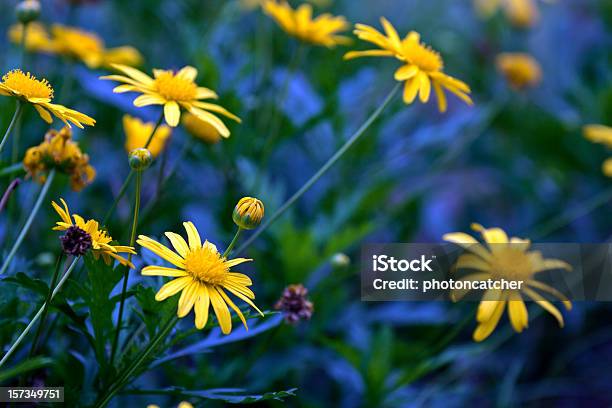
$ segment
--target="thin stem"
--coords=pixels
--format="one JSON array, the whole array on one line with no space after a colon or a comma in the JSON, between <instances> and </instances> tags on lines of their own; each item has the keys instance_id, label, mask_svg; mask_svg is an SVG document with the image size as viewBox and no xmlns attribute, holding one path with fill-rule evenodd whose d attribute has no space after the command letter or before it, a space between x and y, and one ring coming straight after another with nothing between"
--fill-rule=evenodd
<instances>
[{"instance_id":1,"label":"thin stem","mask_svg":"<svg viewBox=\"0 0 612 408\"><path fill-rule=\"evenodd\" d=\"M0 200L0 212L2 212L6 205L12 193L14 192L21 182L21 179L17 178L16 177L9 185Z\"/></svg>"},{"instance_id":2,"label":"thin stem","mask_svg":"<svg viewBox=\"0 0 612 408\"><path fill-rule=\"evenodd\" d=\"M21 64L20 65L22 68L26 66L27 47L26 46L28 27L29 29L29 23L26 23L22 25L21 41L21 51L20 60Z\"/></svg>"},{"instance_id":3,"label":"thin stem","mask_svg":"<svg viewBox=\"0 0 612 408\"><path fill-rule=\"evenodd\" d=\"M2 367L10 357L16 350L23 340L43 314L43 311L46 306L46 303L41 307L33 318L7 352L0 361L0 367ZM75 257L70 265L53 291L51 295L51 301L54 298L67 280L75 266L80 258L79 257Z\"/></svg>"},{"instance_id":4,"label":"thin stem","mask_svg":"<svg viewBox=\"0 0 612 408\"><path fill-rule=\"evenodd\" d=\"M22 112L22 102L18 100L17 101L16 108L12 118L6 131L1 141L0 142L0 153L2 152L3 148L6 143L11 132Z\"/></svg>"},{"instance_id":5,"label":"thin stem","mask_svg":"<svg viewBox=\"0 0 612 408\"><path fill-rule=\"evenodd\" d=\"M117 375L116 379L110 386L103 396L95 406L95 408L101 408L106 406L111 400L121 389L129 378L150 355L166 337L174 327L178 321L178 317L174 315L149 343L140 355L125 369Z\"/></svg>"},{"instance_id":6,"label":"thin stem","mask_svg":"<svg viewBox=\"0 0 612 408\"><path fill-rule=\"evenodd\" d=\"M132 178L136 170L131 169L123 183L121 187L117 196L113 202L110 208L107 212L103 220L102 225L106 225L110 219L123 195L125 194Z\"/></svg>"},{"instance_id":7,"label":"thin stem","mask_svg":"<svg viewBox=\"0 0 612 408\"><path fill-rule=\"evenodd\" d=\"M53 293L53 289L57 283L64 254L62 250L58 256L54 272L49 288L47 296L43 305L43 309L42 316L33 340L31 346L29 357L34 356L40 336L41 336L44 325L48 312L52 294Z\"/></svg>"},{"instance_id":8,"label":"thin stem","mask_svg":"<svg viewBox=\"0 0 612 408\"><path fill-rule=\"evenodd\" d=\"M0 177L9 176L15 173L25 172L24 168L22 163L17 163L6 167L1 170L0 171Z\"/></svg>"},{"instance_id":9,"label":"thin stem","mask_svg":"<svg viewBox=\"0 0 612 408\"><path fill-rule=\"evenodd\" d=\"M154 135L158 128L161 124L164 117L164 115L163 111L162 111L150 135L147 140L146 145L145 143L144 148L148 148L152 140Z\"/></svg>"},{"instance_id":10,"label":"thin stem","mask_svg":"<svg viewBox=\"0 0 612 408\"><path fill-rule=\"evenodd\" d=\"M6 271L11 261L15 255L30 228L32 223L44 200L55 176L55 169L52 169L49 173L45 182L40 191L37 199L27 219L9 253L4 261L1 269L0 270L0 275L3 275Z\"/></svg>"},{"instance_id":11,"label":"thin stem","mask_svg":"<svg viewBox=\"0 0 612 408\"><path fill-rule=\"evenodd\" d=\"M278 209L268 218L266 222L239 247L236 252L240 253L245 249L260 235L268 228L307 191L336 163L365 132L380 115L392 100L397 93L401 86L401 82L395 86L382 103L368 118L362 125L315 174L295 193Z\"/></svg>"},{"instance_id":12,"label":"thin stem","mask_svg":"<svg viewBox=\"0 0 612 408\"><path fill-rule=\"evenodd\" d=\"M110 364L113 364L117 349L121 329L128 284L130 267L126 265L126 271L125 269L121 297L117 325L117 327L111 349ZM132 226L129 246L134 247L138 222L141 198L142 172L137 170L136 175L136 188L134 202L134 206ZM128 256L128 262L131 262L132 255L131 252Z\"/></svg>"},{"instance_id":13,"label":"thin stem","mask_svg":"<svg viewBox=\"0 0 612 408\"><path fill-rule=\"evenodd\" d=\"M222 258L226 258L231 252L237 241L242 230L241 226L240 228L239 226L232 240L229 245L225 251L222 256Z\"/></svg>"}]
</instances>

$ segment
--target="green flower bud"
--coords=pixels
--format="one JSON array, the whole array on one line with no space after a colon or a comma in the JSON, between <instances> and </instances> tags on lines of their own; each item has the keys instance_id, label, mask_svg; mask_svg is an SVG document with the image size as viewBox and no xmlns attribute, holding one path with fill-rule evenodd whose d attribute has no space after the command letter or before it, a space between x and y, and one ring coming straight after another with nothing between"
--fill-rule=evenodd
<instances>
[{"instance_id":1,"label":"green flower bud","mask_svg":"<svg viewBox=\"0 0 612 408\"><path fill-rule=\"evenodd\" d=\"M27 24L38 19L40 15L41 11L41 3L37 0L23 0L18 3L15 10L16 16L19 22L23 24Z\"/></svg>"},{"instance_id":2,"label":"green flower bud","mask_svg":"<svg viewBox=\"0 0 612 408\"><path fill-rule=\"evenodd\" d=\"M130 167L134 170L138 171L142 171L148 168L152 164L153 158L151 153L148 149L142 148L138 148L133 150L129 153L129 159L128 157Z\"/></svg>"},{"instance_id":3,"label":"green flower bud","mask_svg":"<svg viewBox=\"0 0 612 408\"><path fill-rule=\"evenodd\" d=\"M248 230L256 228L260 224L262 219L264 216L264 205L260 200L250 197L243 197L239 201L234 209L232 217L236 225L243 229L247 229Z\"/></svg>"}]
</instances>

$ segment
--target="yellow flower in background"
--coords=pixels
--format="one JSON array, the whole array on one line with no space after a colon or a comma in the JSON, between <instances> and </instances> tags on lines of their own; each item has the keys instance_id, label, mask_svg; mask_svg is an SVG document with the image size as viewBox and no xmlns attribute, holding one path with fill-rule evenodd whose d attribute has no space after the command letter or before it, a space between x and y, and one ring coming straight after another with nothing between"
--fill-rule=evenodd
<instances>
[{"instance_id":1,"label":"yellow flower in background","mask_svg":"<svg viewBox=\"0 0 612 408\"><path fill-rule=\"evenodd\" d=\"M474 341L481 341L487 338L495 329L505 309L507 308L511 324L515 331L521 333L528 325L528 312L524 302L524 297L533 300L557 319L560 326L564 325L563 316L555 306L537 291L541 291L561 300L567 310L571 310L572 304L563 294L548 285L534 279L535 275L544 271L559 269L571 271L571 266L564 261L553 259L545 259L539 251L529 251L530 240L513 237L509 238L501 228L487 229L478 224L471 224L474 230L480 232L486 245L481 245L474 237L461 232L445 234L442 239L462 246L467 252L459 257L455 266L459 269L467 269L477 271L462 278L463 281L481 281L490 279L497 280L523 281L522 288L518 290L510 290L488 289L484 294L477 310L477 317L478 326L473 335ZM450 294L454 301L460 300L468 292L464 290L455 290Z\"/></svg>"},{"instance_id":2,"label":"yellow flower in background","mask_svg":"<svg viewBox=\"0 0 612 408\"><path fill-rule=\"evenodd\" d=\"M203 329L208 321L208 312L211 305L219 322L223 334L231 333L232 323L228 305L234 310L244 325L248 329L246 321L241 311L228 296L226 290L245 302L264 316L251 300L255 298L254 293L247 287L253 284L251 280L247 275L231 271L232 267L252 260L243 258L227 259L222 256L214 245L206 241L202 244L200 236L193 223L184 221L183 225L187 232L188 242L178 234L167 232L165 234L172 244L174 251L146 236L142 235L138 237L137 243L173 265L175 267L149 266L142 269L141 274L147 276L165 276L175 278L162 286L155 297L157 301L162 301L180 292L177 314L179 318L185 317L193 308L195 312L195 326L199 329Z\"/></svg>"},{"instance_id":3,"label":"yellow flower in background","mask_svg":"<svg viewBox=\"0 0 612 408\"><path fill-rule=\"evenodd\" d=\"M360 39L375 44L379 49L360 51L352 51L345 54L344 59L348 60L361 57L379 56L396 58L404 63L394 74L396 81L405 82L403 96L404 102L409 105L416 99L417 95L422 103L429 101L432 87L436 95L439 111L444 113L447 108L447 102L444 90L448 90L469 105L473 104L469 94L471 90L466 83L443 73L444 64L440 54L420 41L420 34L412 31L402 39L389 21L383 17L381 21L386 34L380 32L372 27L357 23L355 33Z\"/></svg>"},{"instance_id":4,"label":"yellow flower in background","mask_svg":"<svg viewBox=\"0 0 612 408\"><path fill-rule=\"evenodd\" d=\"M252 10L258 7L263 5L267 0L240 0L240 7L244 10ZM329 7L333 2L333 0L306 0L310 3L317 7L324 8Z\"/></svg>"},{"instance_id":5,"label":"yellow flower in background","mask_svg":"<svg viewBox=\"0 0 612 408\"><path fill-rule=\"evenodd\" d=\"M28 174L39 182L44 183L47 173L54 168L70 177L71 188L76 191L80 191L86 186L92 183L96 174L95 170L89 163L89 156L81 151L77 143L72 140L72 133L69 128L65 127L59 131L51 129L47 132L42 143L27 150L23 162L24 167Z\"/></svg>"},{"instance_id":6,"label":"yellow flower in background","mask_svg":"<svg viewBox=\"0 0 612 408\"><path fill-rule=\"evenodd\" d=\"M263 11L276 21L281 28L288 34L308 43L325 46L331 48L337 45L351 43L349 38L338 34L349 29L350 25L343 16L334 16L328 13L320 15L313 19L313 10L311 4L302 4L295 10L284 0L279 1L275 0L265 0L262 4Z\"/></svg>"},{"instance_id":7,"label":"yellow flower in background","mask_svg":"<svg viewBox=\"0 0 612 408\"><path fill-rule=\"evenodd\" d=\"M155 126L155 124L151 122L146 123L138 118L127 115L123 115L123 126L126 137L125 148L128 153L133 151L135 149L144 147L150 136ZM168 126L160 125L155 132L147 149L148 149L153 157L157 157L163 150L167 141L171 134L171 130Z\"/></svg>"},{"instance_id":8,"label":"yellow flower in background","mask_svg":"<svg viewBox=\"0 0 612 408\"><path fill-rule=\"evenodd\" d=\"M60 217L61 220L57 222L53 230L58 231L67 231L76 227L87 234L91 239L91 252L96 261L101 257L107 265L111 264L112 259L117 260L120 264L134 268L133 264L118 254L123 253L136 254L134 247L116 245L110 244L113 240L106 230L100 229L98 222L92 219L85 221L80 215L74 214L71 215L68 207L65 201L60 198L61 206L54 202L51 204Z\"/></svg>"},{"instance_id":9,"label":"yellow flower in background","mask_svg":"<svg viewBox=\"0 0 612 408\"><path fill-rule=\"evenodd\" d=\"M497 69L501 72L512 87L516 89L523 89L529 87L533 87L539 84L542 78L542 72L539 63L531 55L524 53L502 53L497 56L496 61Z\"/></svg>"},{"instance_id":10,"label":"yellow flower in background","mask_svg":"<svg viewBox=\"0 0 612 408\"><path fill-rule=\"evenodd\" d=\"M182 124L188 133L206 143L210 144L214 144L218 143L221 139L221 135L215 127L208 123L189 113L182 116Z\"/></svg>"},{"instance_id":11,"label":"yellow flower in background","mask_svg":"<svg viewBox=\"0 0 612 408\"><path fill-rule=\"evenodd\" d=\"M47 30L41 23L35 22L28 23L26 42L26 49L31 52L41 52L50 53L54 52L54 44ZM15 24L9 28L8 36L11 42L17 44L21 44L23 36L23 24Z\"/></svg>"},{"instance_id":12,"label":"yellow flower in background","mask_svg":"<svg viewBox=\"0 0 612 408\"><path fill-rule=\"evenodd\" d=\"M612 149L612 127L601 125L593 124L583 126L583 134L586 139L594 143L604 144L607 148ZM602 165L602 172L608 177L612 177L612 158L607 158Z\"/></svg>"},{"instance_id":13,"label":"yellow flower in background","mask_svg":"<svg viewBox=\"0 0 612 408\"><path fill-rule=\"evenodd\" d=\"M503 10L506 17L512 24L520 28L524 28L532 26L536 23L539 17L539 13L538 8L534 0L474 0L474 6L478 14L483 17L488 18L495 14L499 9ZM549 3L551 3L555 0L545 0Z\"/></svg>"},{"instance_id":14,"label":"yellow flower in background","mask_svg":"<svg viewBox=\"0 0 612 408\"><path fill-rule=\"evenodd\" d=\"M126 75L111 75L100 78L125 83L113 89L115 93L136 92L143 94L134 100L134 105L138 107L153 105L162 105L166 122L172 127L176 127L180 120L182 108L211 125L224 137L228 137L230 132L223 122L211 112L223 115L240 123L240 118L218 105L201 101L201 99L217 99L217 94L208 88L198 87L195 82L198 71L193 67L187 66L176 72L169 70L154 69L154 79L139 70L123 65L114 64L111 66Z\"/></svg>"},{"instance_id":15,"label":"yellow flower in background","mask_svg":"<svg viewBox=\"0 0 612 408\"><path fill-rule=\"evenodd\" d=\"M42 119L49 123L53 123L52 114L63 121L66 125L70 127L70 122L82 129L83 125L93 126L96 120L75 110L70 109L62 105L52 103L54 90L46 79L39 80L29 72L25 73L18 69L15 69L4 75L0 84L0 95L9 96L17 98L18 100L32 104L39 114Z\"/></svg>"},{"instance_id":16,"label":"yellow flower in background","mask_svg":"<svg viewBox=\"0 0 612 408\"><path fill-rule=\"evenodd\" d=\"M193 405L190 403L186 401L181 401L177 407L178 408L193 408ZM156 404L150 404L146 406L148 407L146 408L161 408Z\"/></svg>"},{"instance_id":17,"label":"yellow flower in background","mask_svg":"<svg viewBox=\"0 0 612 408\"><path fill-rule=\"evenodd\" d=\"M52 38L55 53L83 61L89 68L109 67L113 64L120 64L132 66L141 64L143 59L141 55L135 48L128 46L107 49L103 40L96 34L73 27L64 26L59 24L54 24L51 28Z\"/></svg>"}]
</instances>

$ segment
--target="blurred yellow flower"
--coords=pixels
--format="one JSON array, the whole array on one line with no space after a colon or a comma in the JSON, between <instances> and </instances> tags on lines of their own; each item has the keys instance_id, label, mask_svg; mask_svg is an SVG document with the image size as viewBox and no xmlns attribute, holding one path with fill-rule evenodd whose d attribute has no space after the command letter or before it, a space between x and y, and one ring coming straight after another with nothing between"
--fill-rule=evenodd
<instances>
[{"instance_id":1,"label":"blurred yellow flower","mask_svg":"<svg viewBox=\"0 0 612 408\"><path fill-rule=\"evenodd\" d=\"M177 407L178 408L193 408L193 405L190 403L186 401L181 401ZM148 407L146 408L161 408L156 404L150 404L146 406Z\"/></svg>"},{"instance_id":2,"label":"blurred yellow flower","mask_svg":"<svg viewBox=\"0 0 612 408\"><path fill-rule=\"evenodd\" d=\"M80 191L86 186L92 183L96 174L95 170L89 163L89 156L81 151L77 143L72 140L72 133L69 128L65 127L58 131L52 129L47 132L42 143L27 150L23 162L24 167L28 174L39 182L44 183L48 171L54 168L70 177L71 188L76 191Z\"/></svg>"},{"instance_id":3,"label":"blurred yellow flower","mask_svg":"<svg viewBox=\"0 0 612 408\"><path fill-rule=\"evenodd\" d=\"M496 13L499 9L503 9L504 13L510 22L517 27L524 28L532 26L536 23L539 17L539 13L538 8L534 0L474 0L474 5L479 15L483 17L487 18ZM555 0L547 0L548 3L552 3Z\"/></svg>"},{"instance_id":4,"label":"blurred yellow flower","mask_svg":"<svg viewBox=\"0 0 612 408\"><path fill-rule=\"evenodd\" d=\"M54 50L54 45L48 32L42 24L37 22L28 23L26 42L26 49L31 52L39 52L52 53ZM17 44L21 44L23 36L23 24L15 24L9 28L8 36L11 42Z\"/></svg>"},{"instance_id":5,"label":"blurred yellow flower","mask_svg":"<svg viewBox=\"0 0 612 408\"><path fill-rule=\"evenodd\" d=\"M151 122L144 123L141 119L126 114L123 117L123 126L126 137L125 148L128 153L133 151L135 149L144 147L148 140L155 126L155 124ZM171 130L168 126L160 125L155 132L147 149L148 149L153 157L157 157L163 150L167 141L171 134Z\"/></svg>"},{"instance_id":6,"label":"blurred yellow flower","mask_svg":"<svg viewBox=\"0 0 612 408\"><path fill-rule=\"evenodd\" d=\"M497 69L501 72L512 87L516 89L521 89L538 85L541 81L542 77L542 72L539 63L531 55L524 53L502 53L497 56L496 61Z\"/></svg>"},{"instance_id":7,"label":"blurred yellow flower","mask_svg":"<svg viewBox=\"0 0 612 408\"><path fill-rule=\"evenodd\" d=\"M53 230L60 231L66 231L72 228L76 227L88 234L91 239L91 252L96 261L101 257L107 265L111 265L111 258L116 260L121 264L129 267L134 268L133 264L118 254L123 253L136 254L134 247L116 245L110 244L113 240L111 236L104 230L99 228L98 222L92 219L86 221L80 216L76 214L71 215L68 207L65 201L60 198L62 206L52 201L53 207L60 217L61 220L57 222Z\"/></svg>"},{"instance_id":8,"label":"blurred yellow flower","mask_svg":"<svg viewBox=\"0 0 612 408\"><path fill-rule=\"evenodd\" d=\"M194 67L186 66L177 72L155 69L153 78L138 70L124 65L113 64L112 67L128 76L118 75L111 75L100 78L125 83L114 89L114 93L137 92L142 94L134 100L134 105L138 107L153 105L163 105L165 120L172 127L176 127L180 120L182 108L211 125L224 137L228 137L230 132L223 122L210 111L223 115L240 123L241 119L218 105L199 101L203 99L217 98L217 94L208 88L198 87L194 81L198 72Z\"/></svg>"},{"instance_id":9,"label":"blurred yellow flower","mask_svg":"<svg viewBox=\"0 0 612 408\"><path fill-rule=\"evenodd\" d=\"M193 136L198 138L206 143L210 144L214 144L218 143L221 139L221 135L217 129L210 124L189 113L182 116L182 124L189 133Z\"/></svg>"},{"instance_id":10,"label":"blurred yellow flower","mask_svg":"<svg viewBox=\"0 0 612 408\"><path fill-rule=\"evenodd\" d=\"M386 34L383 34L372 27L357 23L355 33L360 39L377 45L379 49L360 51L352 51L345 54L344 59L349 60L354 58L375 56L394 57L404 63L395 73L395 80L405 82L403 97L405 104L411 104L418 94L422 103L429 101L432 86L436 95L440 112L445 112L447 108L445 89L457 96L469 105L473 103L469 95L471 91L468 85L462 81L447 75L443 71L444 65L440 54L420 41L420 34L412 31L402 39L389 21L383 17L381 21Z\"/></svg>"},{"instance_id":11,"label":"blurred yellow flower","mask_svg":"<svg viewBox=\"0 0 612 408\"><path fill-rule=\"evenodd\" d=\"M349 29L350 25L343 16L334 16L328 13L320 15L313 19L313 10L311 4L302 4L295 10L284 0L263 0L262 7L265 13L275 20L282 29L288 34L308 43L325 46L331 48L337 45L351 43L349 38L338 34Z\"/></svg>"},{"instance_id":12,"label":"blurred yellow flower","mask_svg":"<svg viewBox=\"0 0 612 408\"><path fill-rule=\"evenodd\" d=\"M476 239L469 235L461 232L445 234L443 239L461 246L469 252L459 257L455 266L459 269L466 269L478 271L462 278L463 281L501 280L522 281L522 289L515 290L488 289L484 294L478 308L476 317L478 326L473 334L474 341L481 341L487 338L495 329L504 311L507 307L510 321L515 331L521 333L528 325L528 315L523 296L533 300L557 319L562 328L564 324L563 316L553 304L535 290L539 290L561 300L567 310L571 310L572 304L563 294L548 285L534 279L537 273L550 270L561 269L571 271L571 266L564 261L553 259L545 259L539 251L529 251L530 241L514 237L509 238L501 228L486 229L478 224L472 224L473 229L481 233L486 246L481 245ZM454 301L461 299L469 291L463 290L455 290L450 294Z\"/></svg>"},{"instance_id":13,"label":"blurred yellow flower","mask_svg":"<svg viewBox=\"0 0 612 408\"><path fill-rule=\"evenodd\" d=\"M228 260L219 253L214 245L206 241L202 244L200 236L192 222L183 222L188 237L188 243L180 235L170 232L164 233L173 245L174 251L146 236L142 235L138 237L137 243L143 247L148 249L169 263L173 264L177 268L171 268L160 266L148 266L142 269L141 274L147 276L164 276L176 278L163 285L156 295L156 300L161 301L180 292L177 314L179 318L185 317L193 308L195 312L195 326L199 329L203 329L208 321L208 311L211 304L223 333L231 333L232 323L228 305L234 310L244 325L248 329L246 321L241 311L228 296L226 290L241 299L264 316L251 300L255 298L254 293L247 287L253 284L251 280L247 275L230 271L230 268L251 260L243 258L239 258Z\"/></svg>"},{"instance_id":14,"label":"blurred yellow flower","mask_svg":"<svg viewBox=\"0 0 612 408\"><path fill-rule=\"evenodd\" d=\"M583 134L586 139L594 143L599 143L604 145L611 150L612 146L612 127L601 125L593 124L583 126ZM604 174L608 177L612 177L612 158L607 158L602 165L602 170Z\"/></svg>"},{"instance_id":15,"label":"blurred yellow flower","mask_svg":"<svg viewBox=\"0 0 612 408\"><path fill-rule=\"evenodd\" d=\"M78 28L65 26L58 24L54 24L51 28L53 39L55 53L83 61L89 68L109 67L113 64L120 64L132 66L141 64L143 59L141 55L135 48L128 46L107 49L102 39L96 34L82 30Z\"/></svg>"},{"instance_id":16,"label":"blurred yellow flower","mask_svg":"<svg viewBox=\"0 0 612 408\"><path fill-rule=\"evenodd\" d=\"M52 123L52 114L64 122L67 126L71 127L70 122L83 129L83 124L90 126L95 125L95 120L88 116L79 112L68 108L62 105L50 103L52 102L54 90L46 79L39 80L29 72L25 73L18 69L15 69L4 75L0 84L0 95L9 96L17 98L18 100L32 104L43 120L48 123Z\"/></svg>"}]
</instances>

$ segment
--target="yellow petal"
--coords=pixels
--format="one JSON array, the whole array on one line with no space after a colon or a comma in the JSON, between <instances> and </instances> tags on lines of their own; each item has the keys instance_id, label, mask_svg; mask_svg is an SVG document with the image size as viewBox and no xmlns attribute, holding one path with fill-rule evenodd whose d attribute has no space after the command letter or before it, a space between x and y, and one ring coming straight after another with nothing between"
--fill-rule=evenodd
<instances>
[{"instance_id":1,"label":"yellow petal","mask_svg":"<svg viewBox=\"0 0 612 408\"><path fill-rule=\"evenodd\" d=\"M215 314L217 318L222 331L225 334L230 334L232 326L231 317L227 306L222 297L216 290L214 287L209 287L209 295Z\"/></svg>"},{"instance_id":2,"label":"yellow petal","mask_svg":"<svg viewBox=\"0 0 612 408\"><path fill-rule=\"evenodd\" d=\"M141 271L142 276L157 276L178 277L187 276L187 272L183 270L159 266L145 266Z\"/></svg>"},{"instance_id":3,"label":"yellow petal","mask_svg":"<svg viewBox=\"0 0 612 408\"><path fill-rule=\"evenodd\" d=\"M519 333L528 327L528 312L526 307L519 292L514 291L509 294L508 308L509 318L512 325L515 331Z\"/></svg>"},{"instance_id":4,"label":"yellow petal","mask_svg":"<svg viewBox=\"0 0 612 408\"><path fill-rule=\"evenodd\" d=\"M143 247L151 251L165 260L171 263L180 268L184 268L185 266L184 259L165 246L144 235L140 235L138 238L137 243Z\"/></svg>"},{"instance_id":5,"label":"yellow petal","mask_svg":"<svg viewBox=\"0 0 612 408\"><path fill-rule=\"evenodd\" d=\"M222 297L225 302L233 309L238 316L242 322L246 330L247 329L248 331L248 327L244 316L241 311L227 295L223 290L222 288L216 288L219 293Z\"/></svg>"},{"instance_id":6,"label":"yellow petal","mask_svg":"<svg viewBox=\"0 0 612 408\"><path fill-rule=\"evenodd\" d=\"M191 310L196 300L199 289L200 283L196 281L192 280L191 283L186 286L182 292L178 302L177 317L181 318L185 317Z\"/></svg>"},{"instance_id":7,"label":"yellow petal","mask_svg":"<svg viewBox=\"0 0 612 408\"><path fill-rule=\"evenodd\" d=\"M178 71L177 76L179 76L188 80L193 81L196 79L198 73L197 69L191 66L185 66L180 70Z\"/></svg>"},{"instance_id":8,"label":"yellow petal","mask_svg":"<svg viewBox=\"0 0 612 408\"><path fill-rule=\"evenodd\" d=\"M170 232L166 232L165 234L172 244L174 248L178 253L180 255L184 258L186 257L189 251L189 247L185 241L180 235Z\"/></svg>"},{"instance_id":9,"label":"yellow petal","mask_svg":"<svg viewBox=\"0 0 612 408\"><path fill-rule=\"evenodd\" d=\"M200 285L198 291L198 297L197 297L194 310L196 315L195 322L196 328L201 330L205 327L208 319L208 314L210 302L208 288L204 285Z\"/></svg>"},{"instance_id":10,"label":"yellow petal","mask_svg":"<svg viewBox=\"0 0 612 408\"><path fill-rule=\"evenodd\" d=\"M165 119L169 126L173 127L177 126L180 120L180 108L177 103L173 101L168 101L164 106L164 113Z\"/></svg>"},{"instance_id":11,"label":"yellow petal","mask_svg":"<svg viewBox=\"0 0 612 408\"><path fill-rule=\"evenodd\" d=\"M187 233L188 237L189 247L193 250L198 249L202 247L200 235L192 222L184 222L183 225Z\"/></svg>"},{"instance_id":12,"label":"yellow petal","mask_svg":"<svg viewBox=\"0 0 612 408\"><path fill-rule=\"evenodd\" d=\"M405 65L397 69L394 75L395 80L400 81L408 80L409 79L413 77L419 72L419 68L417 66L413 65Z\"/></svg>"},{"instance_id":13,"label":"yellow petal","mask_svg":"<svg viewBox=\"0 0 612 408\"><path fill-rule=\"evenodd\" d=\"M420 94L419 92L421 102L425 103L429 100L431 89L431 83L429 77L423 72L421 72L418 78L419 79L420 87Z\"/></svg>"},{"instance_id":14,"label":"yellow petal","mask_svg":"<svg viewBox=\"0 0 612 408\"><path fill-rule=\"evenodd\" d=\"M482 341L488 337L492 333L496 327L503 313L505 306L505 301L496 302L496 306L492 314L490 319L484 322L480 323L476 329L473 334L473 339L478 342Z\"/></svg>"},{"instance_id":15,"label":"yellow petal","mask_svg":"<svg viewBox=\"0 0 612 408\"><path fill-rule=\"evenodd\" d=\"M180 291L193 281L193 278L190 276L185 276L173 280L163 285L158 292L154 298L158 301L162 301L169 297L174 295Z\"/></svg>"},{"instance_id":16,"label":"yellow petal","mask_svg":"<svg viewBox=\"0 0 612 408\"><path fill-rule=\"evenodd\" d=\"M417 96L418 91L420 87L420 82L416 76L406 81L403 95L403 99L406 104L411 104Z\"/></svg>"},{"instance_id":17,"label":"yellow petal","mask_svg":"<svg viewBox=\"0 0 612 408\"><path fill-rule=\"evenodd\" d=\"M551 303L536 292L531 289L527 287L523 287L523 292L542 307L556 318L560 326L560 327L564 327L564 320L562 315L558 309Z\"/></svg>"}]
</instances>

